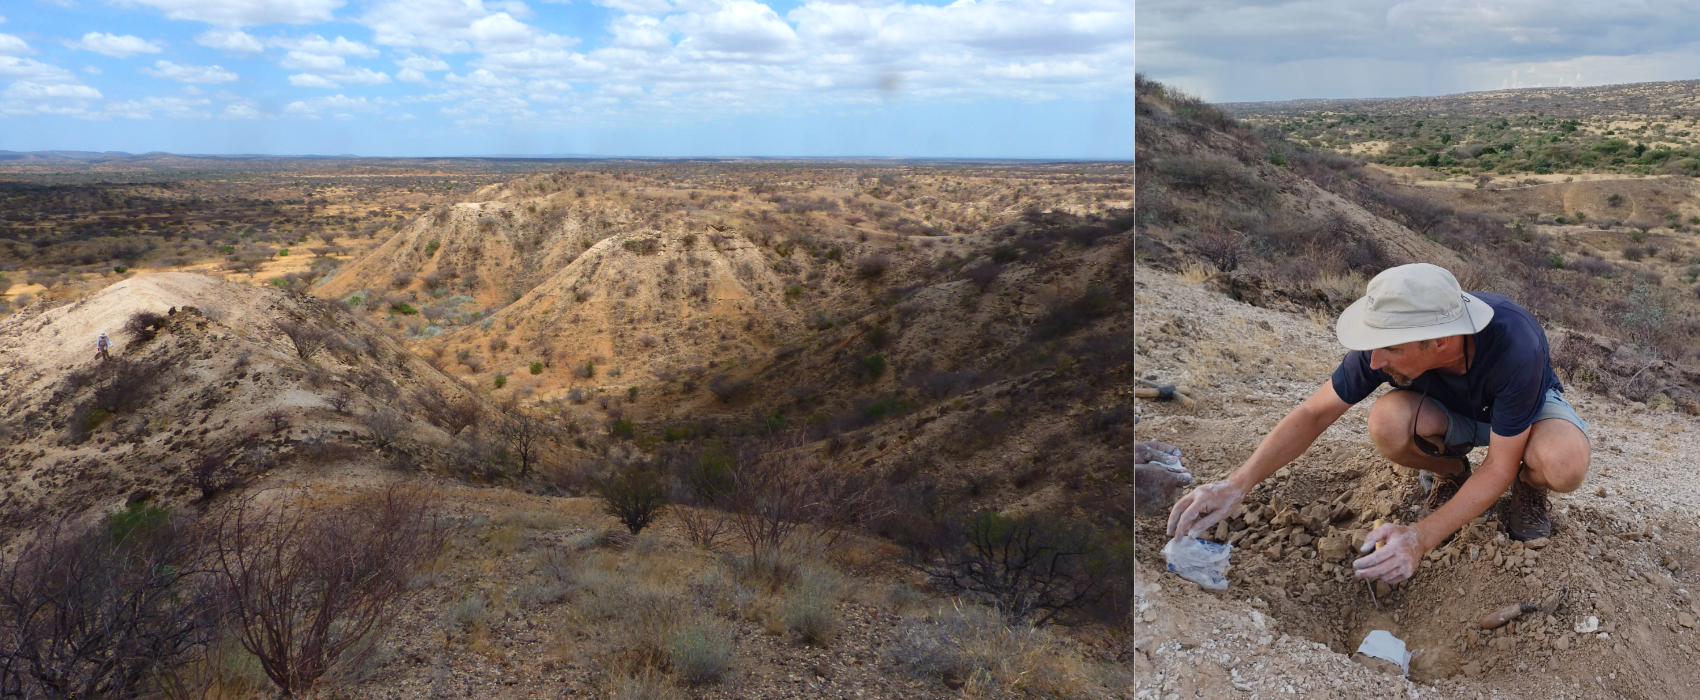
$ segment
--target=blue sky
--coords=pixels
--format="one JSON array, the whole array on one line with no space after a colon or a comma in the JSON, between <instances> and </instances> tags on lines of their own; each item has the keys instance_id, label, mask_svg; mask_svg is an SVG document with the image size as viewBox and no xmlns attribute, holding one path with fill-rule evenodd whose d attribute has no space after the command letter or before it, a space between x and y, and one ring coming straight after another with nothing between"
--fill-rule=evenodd
<instances>
[{"instance_id":1,"label":"blue sky","mask_svg":"<svg viewBox=\"0 0 1700 700\"><path fill-rule=\"evenodd\" d=\"M1140 0L1139 69L1150 77L1218 102L1432 95L1526 87L1587 86L1638 82L1700 79L1700 4L1690 0L1638 0L1630 3L1593 0Z\"/></svg>"},{"instance_id":2,"label":"blue sky","mask_svg":"<svg viewBox=\"0 0 1700 700\"><path fill-rule=\"evenodd\" d=\"M1133 0L788 0L766 3L746 0L9 0L0 7L0 149L409 156L586 154L620 156L864 156L1123 159L1132 157Z\"/></svg>"}]
</instances>

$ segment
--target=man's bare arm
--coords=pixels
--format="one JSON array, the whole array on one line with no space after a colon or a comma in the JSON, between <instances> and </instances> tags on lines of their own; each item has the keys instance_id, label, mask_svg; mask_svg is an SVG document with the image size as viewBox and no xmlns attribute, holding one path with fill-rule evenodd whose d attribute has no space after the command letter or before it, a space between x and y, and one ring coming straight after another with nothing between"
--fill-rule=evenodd
<instances>
[{"instance_id":1,"label":"man's bare arm","mask_svg":"<svg viewBox=\"0 0 1700 700\"><path fill-rule=\"evenodd\" d=\"M1301 456L1324 431L1353 406L1340 399L1329 380L1277 424L1258 446L1244 464L1226 478L1246 492L1274 472Z\"/></svg>"},{"instance_id":2,"label":"man's bare arm","mask_svg":"<svg viewBox=\"0 0 1700 700\"><path fill-rule=\"evenodd\" d=\"M1491 434L1488 452L1481 465L1461 487L1456 495L1444 505L1415 524L1424 551L1432 549L1490 507L1516 478L1531 431L1526 429L1514 438Z\"/></svg>"},{"instance_id":3,"label":"man's bare arm","mask_svg":"<svg viewBox=\"0 0 1700 700\"><path fill-rule=\"evenodd\" d=\"M1319 435L1342 416L1352 406L1339 398L1330 380L1281 420L1261 442L1244 464L1222 481L1199 486L1177 502L1171 512L1168 534L1189 533L1211 526L1227 517L1253 486L1303 453Z\"/></svg>"},{"instance_id":4,"label":"man's bare arm","mask_svg":"<svg viewBox=\"0 0 1700 700\"><path fill-rule=\"evenodd\" d=\"M1357 576L1397 583L1412 576L1423 556L1488 508L1515 479L1531 431L1526 429L1521 435L1507 438L1496 434L1491 435L1488 454L1481 465L1446 504L1412 526L1386 522L1369 533L1360 551L1368 555L1353 561ZM1371 550L1377 542L1387 544L1384 548Z\"/></svg>"}]
</instances>

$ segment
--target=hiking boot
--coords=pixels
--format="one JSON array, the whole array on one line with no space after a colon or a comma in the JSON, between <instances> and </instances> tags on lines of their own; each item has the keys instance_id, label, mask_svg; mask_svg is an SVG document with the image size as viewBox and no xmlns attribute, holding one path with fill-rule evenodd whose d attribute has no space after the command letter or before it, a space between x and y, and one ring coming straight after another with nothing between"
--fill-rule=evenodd
<instances>
[{"instance_id":1,"label":"hiking boot","mask_svg":"<svg viewBox=\"0 0 1700 700\"><path fill-rule=\"evenodd\" d=\"M1424 470L1419 477L1420 482L1428 493L1424 506L1423 516L1438 510L1452 498L1472 473L1468 459L1463 459L1463 469L1453 475L1440 475Z\"/></svg>"},{"instance_id":2,"label":"hiking boot","mask_svg":"<svg viewBox=\"0 0 1700 700\"><path fill-rule=\"evenodd\" d=\"M1513 485L1507 520L1507 530L1512 540L1527 541L1549 536L1551 532L1551 524L1546 491L1531 485L1518 478Z\"/></svg>"}]
</instances>

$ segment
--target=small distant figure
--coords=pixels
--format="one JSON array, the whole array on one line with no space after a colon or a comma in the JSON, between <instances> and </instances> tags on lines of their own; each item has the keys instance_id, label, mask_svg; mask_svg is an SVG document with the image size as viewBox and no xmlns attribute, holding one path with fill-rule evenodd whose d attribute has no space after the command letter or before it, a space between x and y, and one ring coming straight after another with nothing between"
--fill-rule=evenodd
<instances>
[{"instance_id":1,"label":"small distant figure","mask_svg":"<svg viewBox=\"0 0 1700 700\"><path fill-rule=\"evenodd\" d=\"M107 333L101 332L96 340L97 355L100 360L105 361L110 359L109 350L111 343Z\"/></svg>"}]
</instances>

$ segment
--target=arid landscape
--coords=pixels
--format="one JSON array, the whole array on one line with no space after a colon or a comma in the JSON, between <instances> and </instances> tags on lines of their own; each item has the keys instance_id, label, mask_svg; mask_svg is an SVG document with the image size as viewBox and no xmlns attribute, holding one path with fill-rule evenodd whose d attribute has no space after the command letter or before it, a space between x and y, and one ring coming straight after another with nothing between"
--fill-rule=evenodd
<instances>
[{"instance_id":1,"label":"arid landscape","mask_svg":"<svg viewBox=\"0 0 1700 700\"><path fill-rule=\"evenodd\" d=\"M273 698L280 691L329 697L1128 697L1133 681L1133 165L1121 163L903 163L843 161L416 161L369 159L228 159L36 153L4 160L5 223L0 252L9 302L0 324L0 652L0 691L31 694L68 686L103 697ZM95 338L109 335L112 359L97 358ZM88 625L123 630L91 641Z\"/></svg>"}]
</instances>

